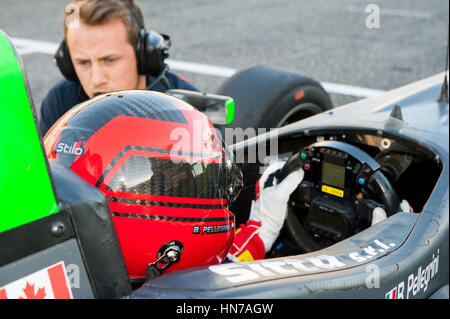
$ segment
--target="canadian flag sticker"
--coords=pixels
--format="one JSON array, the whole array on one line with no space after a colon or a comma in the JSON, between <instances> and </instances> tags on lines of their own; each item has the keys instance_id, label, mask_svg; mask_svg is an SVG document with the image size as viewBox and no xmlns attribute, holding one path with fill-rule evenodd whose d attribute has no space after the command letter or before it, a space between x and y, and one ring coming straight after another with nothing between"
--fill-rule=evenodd
<instances>
[{"instance_id":1,"label":"canadian flag sticker","mask_svg":"<svg viewBox=\"0 0 450 319\"><path fill-rule=\"evenodd\" d=\"M73 299L73 297L65 270L65 266L63 261L60 262L35 272L25 277L21 278L2 287L0 287L0 299Z\"/></svg>"}]
</instances>

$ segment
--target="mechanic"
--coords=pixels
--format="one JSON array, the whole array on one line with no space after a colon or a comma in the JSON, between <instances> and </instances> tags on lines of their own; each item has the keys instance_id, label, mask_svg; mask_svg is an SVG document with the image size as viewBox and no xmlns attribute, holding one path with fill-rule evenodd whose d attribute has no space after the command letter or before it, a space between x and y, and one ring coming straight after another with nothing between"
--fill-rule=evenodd
<instances>
[{"instance_id":1,"label":"mechanic","mask_svg":"<svg viewBox=\"0 0 450 319\"><path fill-rule=\"evenodd\" d=\"M64 38L55 54L55 59L58 66L65 78L52 87L43 101L40 112L40 128L43 135L67 111L75 105L103 93L108 93L113 91L135 89L149 89L164 92L168 89L181 89L199 91L194 86L176 74L169 72L164 60L168 55L167 51L170 45L168 37L145 29L144 20L141 8L134 0L72 0L66 7L64 17Z\"/></svg>"}]
</instances>

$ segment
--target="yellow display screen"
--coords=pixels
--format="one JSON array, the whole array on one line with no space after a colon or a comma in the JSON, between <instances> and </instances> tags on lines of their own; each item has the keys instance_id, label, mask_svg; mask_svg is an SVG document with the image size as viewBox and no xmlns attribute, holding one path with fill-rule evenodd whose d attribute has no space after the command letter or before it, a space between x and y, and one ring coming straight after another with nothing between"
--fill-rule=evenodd
<instances>
[{"instance_id":1,"label":"yellow display screen","mask_svg":"<svg viewBox=\"0 0 450 319\"><path fill-rule=\"evenodd\" d=\"M340 165L338 165L324 161L322 163L322 183L325 184L337 187L342 189L344 188L345 180L345 167Z\"/></svg>"}]
</instances>

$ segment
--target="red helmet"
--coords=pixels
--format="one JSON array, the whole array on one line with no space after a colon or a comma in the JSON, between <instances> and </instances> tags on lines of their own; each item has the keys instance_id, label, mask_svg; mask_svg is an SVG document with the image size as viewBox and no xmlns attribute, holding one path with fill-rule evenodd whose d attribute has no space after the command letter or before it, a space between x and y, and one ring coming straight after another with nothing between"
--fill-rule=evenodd
<instances>
[{"instance_id":1,"label":"red helmet","mask_svg":"<svg viewBox=\"0 0 450 319\"><path fill-rule=\"evenodd\" d=\"M99 188L106 196L129 274L132 279L144 278L149 264L160 258L168 247L175 246L181 253L178 261L170 266L167 271L190 267L220 263L226 256L234 240L234 215L227 209L237 194L238 185L242 183L242 176L224 142L207 117L190 105L176 98L161 93L146 91L121 91L100 96L74 107L55 123L44 138L47 157L55 160L70 168L89 183Z\"/></svg>"}]
</instances>

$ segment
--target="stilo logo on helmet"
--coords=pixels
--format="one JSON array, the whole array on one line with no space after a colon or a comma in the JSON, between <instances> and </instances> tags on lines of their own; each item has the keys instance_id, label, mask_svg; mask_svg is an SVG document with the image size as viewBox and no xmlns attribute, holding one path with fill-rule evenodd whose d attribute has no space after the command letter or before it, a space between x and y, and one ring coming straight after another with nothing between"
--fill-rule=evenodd
<instances>
[{"instance_id":1,"label":"stilo logo on helmet","mask_svg":"<svg viewBox=\"0 0 450 319\"><path fill-rule=\"evenodd\" d=\"M227 209L236 195L233 191L235 185L241 184L242 175L229 157L231 153L206 116L187 103L165 94L147 91L122 91L101 96L81 104L55 124L47 134L44 141L48 157L70 168L90 184L99 188L107 199L129 274L132 279L145 279L148 266L171 260L171 265L158 267L167 272L188 267L220 263L226 256L234 240L234 215ZM55 148L64 146L60 142L70 145L83 139L84 153L78 157L64 152L55 153ZM191 135L188 139L171 140L171 133L181 127ZM201 236L193 231L196 226L202 232ZM179 145L186 142L190 145Z\"/></svg>"},{"instance_id":2,"label":"stilo logo on helmet","mask_svg":"<svg viewBox=\"0 0 450 319\"><path fill-rule=\"evenodd\" d=\"M58 143L55 150L56 153L60 153L69 154L73 155L80 156L84 154L84 148L80 145L82 144L82 140L69 144L62 142Z\"/></svg>"}]
</instances>

